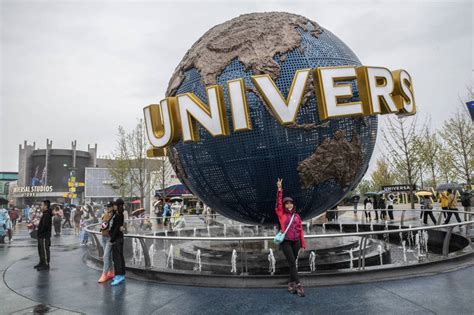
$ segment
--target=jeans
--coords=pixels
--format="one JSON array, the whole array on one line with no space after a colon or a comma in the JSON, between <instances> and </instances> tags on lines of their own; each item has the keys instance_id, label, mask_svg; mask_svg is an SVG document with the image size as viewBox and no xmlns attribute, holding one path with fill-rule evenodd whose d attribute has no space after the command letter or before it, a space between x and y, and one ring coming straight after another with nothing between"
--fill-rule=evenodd
<instances>
[{"instance_id":1,"label":"jeans","mask_svg":"<svg viewBox=\"0 0 474 315\"><path fill-rule=\"evenodd\" d=\"M125 260L123 254L123 243L124 239L122 238L117 238L115 242L113 243L112 248L112 254L114 267L115 271L115 275L125 275Z\"/></svg>"},{"instance_id":2,"label":"jeans","mask_svg":"<svg viewBox=\"0 0 474 315\"><path fill-rule=\"evenodd\" d=\"M103 256L103 272L105 273L111 271L113 267L112 254L112 245L110 242L110 237L108 236L104 236L103 234L102 239L102 244L104 253Z\"/></svg>"},{"instance_id":3,"label":"jeans","mask_svg":"<svg viewBox=\"0 0 474 315\"><path fill-rule=\"evenodd\" d=\"M296 259L298 255L299 251L301 247L300 241L285 240L280 244L280 248L283 252L285 256L289 266L290 270L290 282L293 282L300 283L298 273L296 266Z\"/></svg>"}]
</instances>

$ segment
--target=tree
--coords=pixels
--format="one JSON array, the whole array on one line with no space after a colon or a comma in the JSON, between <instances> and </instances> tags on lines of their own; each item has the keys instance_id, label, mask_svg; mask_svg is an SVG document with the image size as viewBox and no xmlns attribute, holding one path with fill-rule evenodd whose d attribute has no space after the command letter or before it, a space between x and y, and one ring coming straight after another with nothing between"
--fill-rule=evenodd
<instances>
[{"instance_id":1,"label":"tree","mask_svg":"<svg viewBox=\"0 0 474 315\"><path fill-rule=\"evenodd\" d=\"M420 160L417 154L415 136L416 138L416 133L417 117L406 117L400 116L395 118L391 117L387 119L387 126L382 130L382 134L387 155L390 157L388 160L397 177L407 181L404 182L412 187L416 184L419 173ZM414 196L413 191L410 191L411 208L414 209Z\"/></svg>"},{"instance_id":2,"label":"tree","mask_svg":"<svg viewBox=\"0 0 474 315\"><path fill-rule=\"evenodd\" d=\"M170 185L171 181L171 176L174 172L168 157L166 156L160 159L161 164L160 168L154 175L156 178L157 187L161 190L161 194L160 197L163 201L164 202L167 196L166 193L166 188Z\"/></svg>"},{"instance_id":3,"label":"tree","mask_svg":"<svg viewBox=\"0 0 474 315\"><path fill-rule=\"evenodd\" d=\"M122 126L119 126L119 138L114 161L117 165L111 173L112 176L119 185L123 183L124 180L128 182L131 187L129 191L131 196L135 191L140 199L142 207L145 207L145 198L155 186L156 180L151 174L159 169L159 164L154 160L148 159L146 154L148 147L148 140L146 136L146 131L143 119L139 119L134 129L130 132L126 132Z\"/></svg>"},{"instance_id":4,"label":"tree","mask_svg":"<svg viewBox=\"0 0 474 315\"><path fill-rule=\"evenodd\" d=\"M122 126L119 126L119 131L118 135L117 146L112 155L112 159L108 162L109 172L115 182L112 185L113 189L117 192L122 199L129 197L132 193L132 186L130 181L130 177L129 158L127 151L126 133Z\"/></svg>"},{"instance_id":5,"label":"tree","mask_svg":"<svg viewBox=\"0 0 474 315\"><path fill-rule=\"evenodd\" d=\"M372 185L375 190L380 190L382 186L393 185L395 181L395 176L390 170L390 165L387 158L383 155L381 158L377 159L376 164L376 169L372 172L371 177L371 181Z\"/></svg>"},{"instance_id":6,"label":"tree","mask_svg":"<svg viewBox=\"0 0 474 315\"><path fill-rule=\"evenodd\" d=\"M472 182L472 173L474 169L474 162L473 158L474 152L474 133L471 119L464 111L458 110L453 117L447 120L442 127L441 134L448 152L452 155L452 161L455 168L464 182L470 185Z\"/></svg>"},{"instance_id":7,"label":"tree","mask_svg":"<svg viewBox=\"0 0 474 315\"><path fill-rule=\"evenodd\" d=\"M437 156L437 163L440 174L440 178L446 183L452 182L456 179L456 174L453 160L452 155L449 151L445 146L443 144Z\"/></svg>"},{"instance_id":8,"label":"tree","mask_svg":"<svg viewBox=\"0 0 474 315\"><path fill-rule=\"evenodd\" d=\"M376 190L374 188L374 186L370 179L362 179L359 183L355 189L356 193L360 195L361 197L365 195L368 192Z\"/></svg>"},{"instance_id":9,"label":"tree","mask_svg":"<svg viewBox=\"0 0 474 315\"><path fill-rule=\"evenodd\" d=\"M420 132L421 133L415 137L415 140L417 153L420 159L420 172L422 172L424 168L428 170L430 174L431 183L435 188L437 185L437 178L438 154L440 153L441 143L438 136L436 132L431 132L427 126Z\"/></svg>"}]
</instances>

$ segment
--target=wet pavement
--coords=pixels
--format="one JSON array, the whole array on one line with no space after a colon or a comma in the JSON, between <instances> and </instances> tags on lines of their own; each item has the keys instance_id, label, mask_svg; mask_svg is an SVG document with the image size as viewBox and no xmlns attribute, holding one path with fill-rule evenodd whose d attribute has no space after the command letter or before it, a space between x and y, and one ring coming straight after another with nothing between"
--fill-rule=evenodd
<instances>
[{"instance_id":1,"label":"wet pavement","mask_svg":"<svg viewBox=\"0 0 474 315\"><path fill-rule=\"evenodd\" d=\"M307 288L305 299L289 294L283 289L239 289L205 288L158 284L127 279L126 284L118 287L112 287L108 284L96 284L101 272L86 266L83 260L87 248L79 246L79 242L70 230L65 231L65 235L53 239L51 266L51 271L38 272L32 268L37 262L35 241L30 239L24 229L19 229L12 244L0 245L0 269L3 276L0 285L0 314L32 314L35 307L41 304L47 305L52 314L82 313L87 314L286 314L431 314L472 314L474 309L474 266L452 272L411 279L329 287Z\"/></svg>"}]
</instances>

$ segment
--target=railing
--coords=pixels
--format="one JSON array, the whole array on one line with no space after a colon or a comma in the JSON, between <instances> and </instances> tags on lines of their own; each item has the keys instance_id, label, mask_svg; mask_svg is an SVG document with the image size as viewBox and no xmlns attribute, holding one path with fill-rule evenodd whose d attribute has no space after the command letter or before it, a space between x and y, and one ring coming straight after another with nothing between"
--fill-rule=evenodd
<instances>
[{"instance_id":1,"label":"railing","mask_svg":"<svg viewBox=\"0 0 474 315\"><path fill-rule=\"evenodd\" d=\"M385 211L402 212L398 225L378 224L371 222L361 223L357 222L345 223L324 223L331 227L339 226L341 231L355 225L356 232L321 234L305 234L305 240L312 245L316 245L310 254L310 270L314 271L311 265L311 259L316 259L314 252L318 252L317 240L328 239L350 239L349 243L355 240L349 238L359 238L358 258L352 259L352 246L350 250L350 265L352 270L353 263L357 261L357 270L365 270L369 244L381 236L390 239L390 235L395 234L400 240L400 245L404 239L414 238L416 232L418 239L424 236L428 237L428 231L432 231L432 236L439 242L432 247L442 254L434 260L446 259L450 251L453 229L457 226L466 226L466 236L470 227L474 222L470 216L470 220L459 223L440 224L443 213L453 212L472 216L470 212L451 210L405 209L374 209L378 211ZM160 241L166 257L166 269L201 270L201 255L199 249L195 254L196 267L192 268L173 268L173 258L180 252L175 252L180 246L179 251L190 248L192 253L194 249L204 242L209 242L209 246L201 249L205 250L214 248L218 252L223 251L222 257L229 253L230 246L234 248L231 258L232 273L237 273L234 267L237 263L236 253L239 258L241 275L249 274L249 262L252 263L252 258L262 262L262 251L269 251L268 261L271 269L273 253L272 247L277 247L272 242L274 233L267 227L259 227L264 232L271 236L196 236L196 229L193 236L188 236L193 229L188 227L180 232L186 236L178 235L156 235L156 233L163 233L176 234L172 232L165 232L165 230L156 230L154 235L126 234L126 238L132 239L133 262L138 260L142 265L142 258L144 269L155 268L154 257L156 250L156 241ZM436 225L404 227L405 215L407 211L426 211L439 212ZM101 224L94 224L88 226L85 230L91 234L97 249L98 258L103 256L103 250L99 238L101 234L96 228ZM380 248L383 244L385 248L392 242L379 242L378 246L380 265L382 265L386 256L391 254L390 250L382 252ZM203 226L202 230L207 229L208 233L212 230L222 232L219 227ZM239 229L254 230L259 228L258 226L248 226L238 225ZM179 262L184 266L192 265L189 257ZM472 250L469 238L468 245L454 251ZM367 210L361 209L337 210L339 212L353 211L362 212ZM437 255L433 250L429 254L428 247L428 240L426 240L426 255ZM319 226L308 221L303 222L309 228ZM208 263L212 266L214 256L206 256ZM254 246L257 241L257 246L260 256L254 254ZM129 223L139 222L144 219L131 219ZM364 230L370 226L370 231L358 232L359 227ZM374 260L374 249L372 248L371 264ZM229 229L237 229L237 225L230 225ZM420 245L418 244L418 255L420 252ZM153 220L165 218L150 218ZM152 242L152 244L147 246L147 242ZM404 257L406 252L404 247L403 253ZM340 251L340 253L347 253L347 251ZM273 262L273 273L275 267ZM160 262L163 263L163 256ZM219 263L228 258L222 259ZM141 250L136 248L140 246Z\"/></svg>"}]
</instances>

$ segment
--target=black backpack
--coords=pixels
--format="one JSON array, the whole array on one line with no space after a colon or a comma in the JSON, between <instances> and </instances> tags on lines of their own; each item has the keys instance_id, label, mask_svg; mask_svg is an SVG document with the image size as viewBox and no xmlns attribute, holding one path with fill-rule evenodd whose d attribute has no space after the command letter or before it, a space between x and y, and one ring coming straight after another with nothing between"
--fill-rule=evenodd
<instances>
[{"instance_id":1,"label":"black backpack","mask_svg":"<svg viewBox=\"0 0 474 315\"><path fill-rule=\"evenodd\" d=\"M471 194L468 192L463 192L461 198L461 202L462 206L467 207L471 206Z\"/></svg>"}]
</instances>

